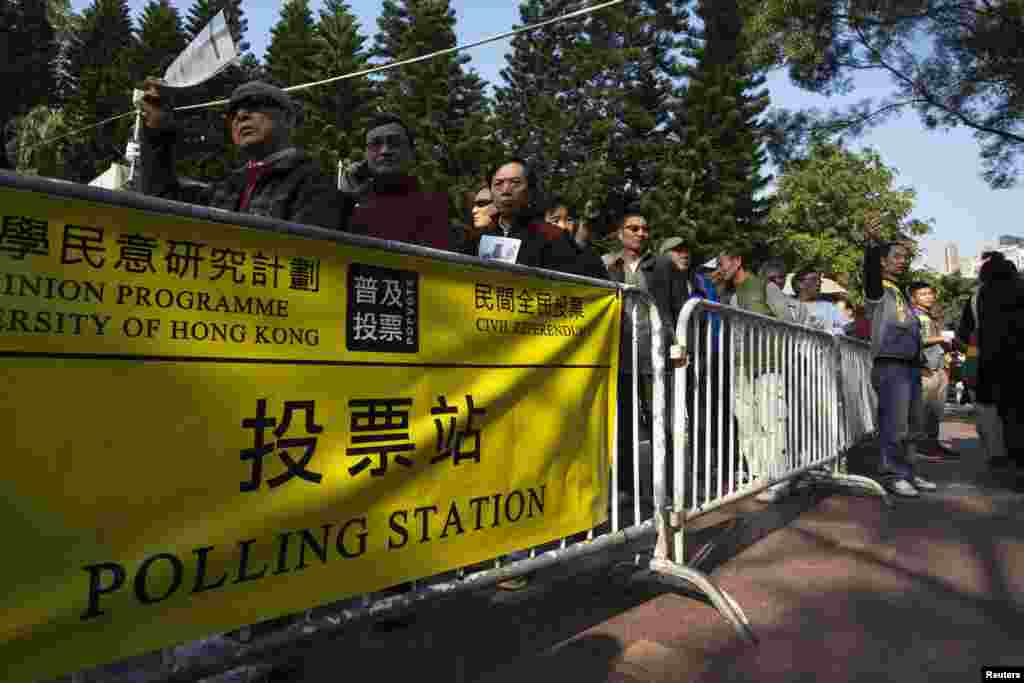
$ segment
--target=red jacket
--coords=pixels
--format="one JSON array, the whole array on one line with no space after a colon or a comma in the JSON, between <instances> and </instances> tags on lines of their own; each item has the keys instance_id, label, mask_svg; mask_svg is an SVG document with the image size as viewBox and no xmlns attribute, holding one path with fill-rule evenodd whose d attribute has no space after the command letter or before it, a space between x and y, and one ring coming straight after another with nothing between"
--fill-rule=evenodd
<instances>
[{"instance_id":1,"label":"red jacket","mask_svg":"<svg viewBox=\"0 0 1024 683\"><path fill-rule=\"evenodd\" d=\"M349 225L349 231L358 234L446 250L452 250L452 234L448 217L448 198L443 194L420 191L417 179L413 177L403 177L397 184L387 187L375 186L363 201L353 209Z\"/></svg>"}]
</instances>

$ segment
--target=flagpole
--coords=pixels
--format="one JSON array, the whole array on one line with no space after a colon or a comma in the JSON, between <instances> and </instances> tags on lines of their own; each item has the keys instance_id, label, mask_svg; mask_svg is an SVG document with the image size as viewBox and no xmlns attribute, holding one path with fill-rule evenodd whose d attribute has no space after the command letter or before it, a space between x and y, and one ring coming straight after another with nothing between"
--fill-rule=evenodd
<instances>
[{"instance_id":1,"label":"flagpole","mask_svg":"<svg viewBox=\"0 0 1024 683\"><path fill-rule=\"evenodd\" d=\"M132 183L135 176L136 164L141 155L140 138L141 119L142 115L141 104L142 91L135 89L133 91L133 104L136 108L135 115L135 119L132 140L128 143L125 156L129 162L129 170L128 183Z\"/></svg>"}]
</instances>

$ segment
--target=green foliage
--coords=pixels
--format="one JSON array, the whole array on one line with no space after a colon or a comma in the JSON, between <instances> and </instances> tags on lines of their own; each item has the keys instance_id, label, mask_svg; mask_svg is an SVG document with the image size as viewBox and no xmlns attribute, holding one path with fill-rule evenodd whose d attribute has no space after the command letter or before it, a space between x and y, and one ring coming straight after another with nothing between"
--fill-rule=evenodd
<instances>
[{"instance_id":1,"label":"green foliage","mask_svg":"<svg viewBox=\"0 0 1024 683\"><path fill-rule=\"evenodd\" d=\"M362 155L365 147L365 128L379 94L374 81L362 76L316 87L308 91L307 125L318 134L307 150L318 157L326 172L334 172L339 161L348 162ZM308 80L323 80L334 76L362 71L368 67L369 54L365 46L367 39L360 31L359 25L349 6L342 0L327 0L319 15L313 64Z\"/></svg>"},{"instance_id":2,"label":"green foliage","mask_svg":"<svg viewBox=\"0 0 1024 683\"><path fill-rule=\"evenodd\" d=\"M760 119L770 102L763 78L751 63L743 33L743 6L735 0L699 2L697 10L704 26L697 39L688 41L688 49L697 61L685 69L689 84L676 110L673 128L679 140L667 162L665 188L669 204L677 207L676 232L709 255L726 246L748 251L762 242L768 205L762 194L772 178L763 176L765 131Z\"/></svg>"},{"instance_id":3,"label":"green foliage","mask_svg":"<svg viewBox=\"0 0 1024 683\"><path fill-rule=\"evenodd\" d=\"M748 29L761 64L787 66L792 81L803 88L825 94L850 92L853 73L875 69L891 75L894 93L878 102L866 99L845 112L812 112L810 125L819 130L861 132L865 126L881 123L891 114L907 107L916 110L927 128L967 127L973 129L980 144L985 179L995 188L1011 187L1024 168L1024 44L1024 0L931 0L891 0L883 3L860 0L765 0L756 4L757 11Z\"/></svg>"},{"instance_id":4,"label":"green foliage","mask_svg":"<svg viewBox=\"0 0 1024 683\"><path fill-rule=\"evenodd\" d=\"M135 42L127 0L95 0L83 13L80 30L74 38L69 57L69 71L74 77L74 85L64 111L69 128L83 127L126 111L131 107L131 58ZM108 168L111 163L121 158L133 123L129 116L114 123L96 128L76 138L68 145L65 170L72 180L87 182Z\"/></svg>"},{"instance_id":5,"label":"green foliage","mask_svg":"<svg viewBox=\"0 0 1024 683\"><path fill-rule=\"evenodd\" d=\"M495 90L498 136L504 147L533 161L551 194L560 195L580 212L588 201L597 207L607 226L626 205L641 200L655 231L671 231L673 212L663 201L651 201L662 177L664 163L670 144L671 103L677 95L677 81L683 73L679 61L682 34L687 30L686 2L678 1L631 0L581 19L553 25L515 38L502 75L505 84ZM564 13L575 5L564 0L529 0L519 7L522 23L534 23Z\"/></svg>"},{"instance_id":6,"label":"green foliage","mask_svg":"<svg viewBox=\"0 0 1024 683\"><path fill-rule=\"evenodd\" d=\"M300 84L308 81L314 69L317 50L317 30L309 4L309 0L290 0L281 6L279 22L271 29L272 38L265 59L265 68L270 81L282 87ZM302 148L308 148L319 134L307 121L293 132L293 143ZM290 95L304 111L310 107L311 99L308 90L294 93Z\"/></svg>"},{"instance_id":7,"label":"green foliage","mask_svg":"<svg viewBox=\"0 0 1024 683\"><path fill-rule=\"evenodd\" d=\"M852 297L856 299L862 295L861 278L865 227L877 220L883 237L894 239L899 234L914 238L928 233L928 224L911 218L916 194L913 189L893 187L896 172L884 164L879 154L871 149L853 153L836 144L815 143L806 156L793 160L778 179L774 204L769 215L770 249L773 254L783 258L795 267L812 266L820 269L842 283L847 283Z\"/></svg>"},{"instance_id":8,"label":"green foliage","mask_svg":"<svg viewBox=\"0 0 1024 683\"><path fill-rule=\"evenodd\" d=\"M150 0L143 10L136 42L130 62L133 70L133 81L140 82L149 75L162 75L186 46L188 41L179 12L166 0Z\"/></svg>"},{"instance_id":9,"label":"green foliage","mask_svg":"<svg viewBox=\"0 0 1024 683\"><path fill-rule=\"evenodd\" d=\"M0 99L0 134L9 121L47 100L55 85L54 63L58 48L53 27L48 17L46 0L0 0L0 37L3 47L3 57L0 61L0 78L11 95Z\"/></svg>"},{"instance_id":10,"label":"green foliage","mask_svg":"<svg viewBox=\"0 0 1024 683\"><path fill-rule=\"evenodd\" d=\"M400 117L415 132L417 157L416 174L425 187L433 191L448 192L452 217L462 217L464 193L477 190L486 171L500 153L491 138L492 131L488 121L489 109L482 79L474 72L464 69L469 56L450 54L385 72L380 82L383 109ZM375 37L374 56L387 62L410 58L454 46L456 17L447 0L385 0L378 22L379 32Z\"/></svg>"}]
</instances>

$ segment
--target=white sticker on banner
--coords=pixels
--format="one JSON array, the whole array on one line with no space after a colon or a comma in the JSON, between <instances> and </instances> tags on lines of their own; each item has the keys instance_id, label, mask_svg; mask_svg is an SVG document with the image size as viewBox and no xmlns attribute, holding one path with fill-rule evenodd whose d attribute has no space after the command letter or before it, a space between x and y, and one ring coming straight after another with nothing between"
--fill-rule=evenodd
<instances>
[{"instance_id":1,"label":"white sticker on banner","mask_svg":"<svg viewBox=\"0 0 1024 683\"><path fill-rule=\"evenodd\" d=\"M511 238L492 235L483 235L481 239L478 252L478 256L485 259L502 261L510 263L516 263L521 244L521 240L517 238Z\"/></svg>"}]
</instances>

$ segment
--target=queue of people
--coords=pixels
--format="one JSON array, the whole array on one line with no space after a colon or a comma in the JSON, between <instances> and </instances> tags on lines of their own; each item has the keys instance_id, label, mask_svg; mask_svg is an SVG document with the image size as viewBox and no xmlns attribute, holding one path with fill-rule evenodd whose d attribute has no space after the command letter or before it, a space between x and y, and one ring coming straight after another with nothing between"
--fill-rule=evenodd
<instances>
[{"instance_id":1,"label":"queue of people","mask_svg":"<svg viewBox=\"0 0 1024 683\"><path fill-rule=\"evenodd\" d=\"M370 121L366 131L365 160L344 173L337 183L323 174L316 162L290 142L300 109L282 89L254 80L233 91L226 112L232 138L246 164L209 186L177 178L174 169L175 147L179 134L170 93L159 80L149 79L144 85L142 165L138 190L155 196L498 260L634 285L651 293L669 330L688 298L700 297L791 323L870 340L874 362L872 381L878 394L882 473L889 490L906 497L935 487L913 470L918 446L950 453L938 436L948 384L945 358L955 341L935 314L935 289L918 282L905 293L895 284L910 263L905 243L872 243L865 257L865 307L853 309L845 299L835 302L821 298L822 272L813 268L799 269L792 279L793 297L784 293L787 268L783 262L769 258L755 271L747 254L725 250L702 270L682 237L672 237L653 249L647 219L639 209L627 208L613 226L621 249L601 257L592 245L593 205L577 217L568 203L557 199L542 207L537 173L526 159L510 158L499 165L473 198L470 226L459 228L450 225L446 195L424 191L410 171L416 156L413 131L398 117L380 113ZM1003 397L1007 390L993 370L1011 353L994 330L1005 298L1015 296L1004 262L994 258L982 268L982 290L992 294L976 298L964 314L959 339L973 333L986 341L980 345L985 372L979 374L979 406L991 405L1001 423L1008 452L1019 462L1018 412ZM753 382L729 381L737 443L752 477L764 476L765 466L754 461L776 459L787 446L787 402L778 368L770 364L756 369ZM638 383L641 426L649 439L653 379L650 372L650 322L641 306L625 311L622 349L631 349L634 316L641 355ZM631 444L632 398L623 390L620 402L620 443ZM632 387L632 363L624 354L620 367L620 387ZM784 484L767 489L759 498L768 503L786 492ZM628 462L620 462L619 479L629 480ZM766 424L766 405L781 405Z\"/></svg>"}]
</instances>

